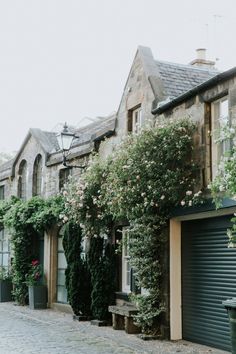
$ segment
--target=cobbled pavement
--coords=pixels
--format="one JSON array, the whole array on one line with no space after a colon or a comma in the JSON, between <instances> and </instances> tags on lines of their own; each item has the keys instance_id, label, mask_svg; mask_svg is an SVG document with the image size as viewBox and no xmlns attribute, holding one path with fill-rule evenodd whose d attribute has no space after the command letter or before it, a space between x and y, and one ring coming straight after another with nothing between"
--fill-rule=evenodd
<instances>
[{"instance_id":1,"label":"cobbled pavement","mask_svg":"<svg viewBox=\"0 0 236 354\"><path fill-rule=\"evenodd\" d=\"M16 306L12 303L0 303L0 354L86 354L172 354L176 353L207 354L226 354L226 352L195 344L184 341L179 341L175 342L154 340L150 341L143 341L135 335L129 335L122 331L118 331L114 330L110 327L99 327L92 325L88 322L83 322L73 321L71 315L51 310L31 310L27 307Z\"/></svg>"}]
</instances>

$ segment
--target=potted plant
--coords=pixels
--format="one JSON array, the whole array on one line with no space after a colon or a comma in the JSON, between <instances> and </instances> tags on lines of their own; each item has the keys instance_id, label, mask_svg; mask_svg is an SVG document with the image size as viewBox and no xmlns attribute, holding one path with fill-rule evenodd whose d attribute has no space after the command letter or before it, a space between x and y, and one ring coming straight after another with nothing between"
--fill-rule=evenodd
<instances>
[{"instance_id":1,"label":"potted plant","mask_svg":"<svg viewBox=\"0 0 236 354\"><path fill-rule=\"evenodd\" d=\"M40 261L33 259L30 265L28 274L26 276L26 284L28 285L29 297L29 307L32 309L43 309L47 308L47 288L45 284L43 282L43 274L42 267L39 262Z\"/></svg>"},{"instance_id":2,"label":"potted plant","mask_svg":"<svg viewBox=\"0 0 236 354\"><path fill-rule=\"evenodd\" d=\"M5 302L12 301L12 282L10 273L2 266L0 266L0 302Z\"/></svg>"}]
</instances>

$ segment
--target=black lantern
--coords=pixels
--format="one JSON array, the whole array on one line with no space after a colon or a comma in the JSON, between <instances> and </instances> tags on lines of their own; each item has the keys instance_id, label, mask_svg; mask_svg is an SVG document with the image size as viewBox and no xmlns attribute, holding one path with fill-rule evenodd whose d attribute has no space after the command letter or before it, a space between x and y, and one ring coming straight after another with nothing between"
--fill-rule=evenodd
<instances>
[{"instance_id":1,"label":"black lantern","mask_svg":"<svg viewBox=\"0 0 236 354\"><path fill-rule=\"evenodd\" d=\"M71 133L68 128L67 123L65 123L63 127L63 128L62 132L58 133L57 136L58 143L61 150L66 153L67 152L70 150L72 144L73 138L74 140L75 135L72 131Z\"/></svg>"},{"instance_id":2,"label":"black lantern","mask_svg":"<svg viewBox=\"0 0 236 354\"><path fill-rule=\"evenodd\" d=\"M67 123L65 123L61 132L56 135L58 143L63 155L63 159L62 162L65 167L72 168L72 167L79 168L85 168L85 166L69 165L67 163L67 157L69 153L70 149L72 145L73 139L75 138L75 134L69 130Z\"/></svg>"}]
</instances>

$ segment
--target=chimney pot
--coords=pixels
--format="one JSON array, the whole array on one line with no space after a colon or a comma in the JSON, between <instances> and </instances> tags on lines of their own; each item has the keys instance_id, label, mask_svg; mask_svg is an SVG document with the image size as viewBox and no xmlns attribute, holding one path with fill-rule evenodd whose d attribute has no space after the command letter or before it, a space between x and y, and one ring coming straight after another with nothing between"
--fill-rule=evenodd
<instances>
[{"instance_id":1,"label":"chimney pot","mask_svg":"<svg viewBox=\"0 0 236 354\"><path fill-rule=\"evenodd\" d=\"M214 69L215 62L210 60L207 60L206 57L206 49L204 48L198 48L200 49L196 49L197 58L189 63L191 64L190 65L198 67L210 69Z\"/></svg>"},{"instance_id":2,"label":"chimney pot","mask_svg":"<svg viewBox=\"0 0 236 354\"><path fill-rule=\"evenodd\" d=\"M197 50L196 48L197 58L197 59L202 60L206 60L206 49L204 48L198 48Z\"/></svg>"}]
</instances>

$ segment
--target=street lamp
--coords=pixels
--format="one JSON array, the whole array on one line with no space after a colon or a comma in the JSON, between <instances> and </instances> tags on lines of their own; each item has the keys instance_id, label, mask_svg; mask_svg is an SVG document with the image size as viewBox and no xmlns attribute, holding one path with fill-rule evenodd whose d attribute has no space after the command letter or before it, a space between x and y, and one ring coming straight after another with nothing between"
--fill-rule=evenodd
<instances>
[{"instance_id":1,"label":"street lamp","mask_svg":"<svg viewBox=\"0 0 236 354\"><path fill-rule=\"evenodd\" d=\"M72 165L68 165L67 162L67 157L69 154L70 149L72 145L72 143L75 137L75 134L69 130L67 123L65 123L61 132L56 135L57 139L60 149L62 152L63 158L62 163L65 167L70 168L74 167L75 168L80 168L82 169L86 167L84 166Z\"/></svg>"}]
</instances>

